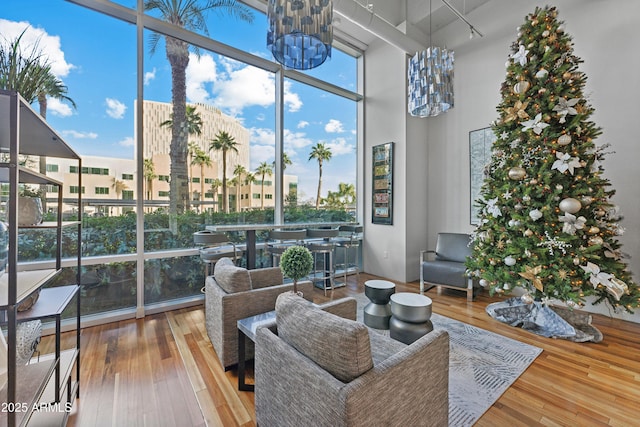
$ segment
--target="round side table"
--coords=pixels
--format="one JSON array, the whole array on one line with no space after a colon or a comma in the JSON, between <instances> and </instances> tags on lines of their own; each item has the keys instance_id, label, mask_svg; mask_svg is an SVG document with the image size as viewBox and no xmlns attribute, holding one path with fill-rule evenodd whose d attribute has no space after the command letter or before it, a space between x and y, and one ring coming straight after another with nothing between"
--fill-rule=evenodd
<instances>
[{"instance_id":1,"label":"round side table","mask_svg":"<svg viewBox=\"0 0 640 427\"><path fill-rule=\"evenodd\" d=\"M365 282L365 294L371 302L364 308L364 324L372 328L379 329L389 329L389 323L391 316L391 309L389 304L390 298L395 292L395 284L389 281L383 280L369 280Z\"/></svg>"},{"instance_id":2,"label":"round side table","mask_svg":"<svg viewBox=\"0 0 640 427\"><path fill-rule=\"evenodd\" d=\"M419 294L404 292L390 295L390 304L392 316L389 323L390 327L390 337L406 344L410 344L433 330L433 325L430 319L432 312L432 301L429 297Z\"/></svg>"}]
</instances>

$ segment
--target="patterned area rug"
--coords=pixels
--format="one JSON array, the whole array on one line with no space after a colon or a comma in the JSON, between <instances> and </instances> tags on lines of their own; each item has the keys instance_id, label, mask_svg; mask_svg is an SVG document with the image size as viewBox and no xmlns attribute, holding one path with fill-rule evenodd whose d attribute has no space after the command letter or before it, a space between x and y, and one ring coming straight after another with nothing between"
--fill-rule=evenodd
<instances>
[{"instance_id":1,"label":"patterned area rug","mask_svg":"<svg viewBox=\"0 0 640 427\"><path fill-rule=\"evenodd\" d=\"M433 313L431 320L435 329L445 329L449 333L450 339L449 404L449 426L472 426L528 367L543 350L533 346ZM369 301L363 293L355 297L358 302L358 321L363 322L363 309ZM388 331L373 330L388 335Z\"/></svg>"}]
</instances>

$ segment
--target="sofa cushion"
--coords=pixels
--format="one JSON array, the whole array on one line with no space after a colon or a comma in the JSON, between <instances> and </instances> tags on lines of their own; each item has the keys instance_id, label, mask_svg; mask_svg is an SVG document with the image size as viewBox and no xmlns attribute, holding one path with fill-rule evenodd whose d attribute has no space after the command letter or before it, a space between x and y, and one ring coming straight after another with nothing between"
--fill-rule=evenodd
<instances>
[{"instance_id":1,"label":"sofa cushion","mask_svg":"<svg viewBox=\"0 0 640 427\"><path fill-rule=\"evenodd\" d=\"M373 365L368 331L365 325L352 320L345 319L324 311L314 306L301 297L290 292L280 294L276 302L276 319L278 331L280 338L313 361L340 381L349 382L371 369Z\"/></svg>"},{"instance_id":2,"label":"sofa cushion","mask_svg":"<svg viewBox=\"0 0 640 427\"><path fill-rule=\"evenodd\" d=\"M228 293L233 293L251 290L251 280L248 270L244 268L235 266L232 260L228 258L223 258L216 262L214 270L214 277L219 286Z\"/></svg>"},{"instance_id":3,"label":"sofa cushion","mask_svg":"<svg viewBox=\"0 0 640 427\"><path fill-rule=\"evenodd\" d=\"M255 269L249 270L249 272L251 283L251 289L258 289L278 285L283 284L283 277L282 270L277 267L273 268L265 268Z\"/></svg>"}]
</instances>

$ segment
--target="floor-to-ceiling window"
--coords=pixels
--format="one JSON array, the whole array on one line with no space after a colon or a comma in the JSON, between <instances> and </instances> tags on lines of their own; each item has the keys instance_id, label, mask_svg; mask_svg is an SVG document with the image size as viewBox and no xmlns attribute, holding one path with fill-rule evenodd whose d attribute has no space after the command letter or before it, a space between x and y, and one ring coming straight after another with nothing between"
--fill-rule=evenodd
<instances>
[{"instance_id":1,"label":"floor-to-ceiling window","mask_svg":"<svg viewBox=\"0 0 640 427\"><path fill-rule=\"evenodd\" d=\"M203 27L183 29L169 25L159 9L136 13L144 3L136 0L99 1L87 0L24 2L20 0L6 0L0 20L0 39L13 39L28 27L20 46L27 50L39 39L75 106L67 99L49 97L47 121L83 156L83 187L65 183L66 191L83 193L83 314L143 313L145 308L155 310L199 300L205 273L191 234L210 225L228 223L273 223L282 211L286 222L320 221L358 218L356 187L358 124L357 59L334 47L332 59L318 68L304 73L281 69L266 48L266 17L261 11L250 9L252 21L231 17L223 10L204 13L207 32ZM323 160L323 175L318 200L319 158L311 154L321 145L332 154ZM181 130L174 126L174 99L183 99L185 103L176 120L184 122ZM47 170L51 175L66 173L71 166L52 163ZM184 98L175 98L176 79L184 79ZM280 105L284 114L281 130L275 118ZM237 243L245 240L242 231L229 234ZM275 187L280 180L284 188L280 194ZM185 49L172 57L174 47ZM284 153L283 159L275 159L278 152ZM221 141L231 148L221 149Z\"/></svg>"}]
</instances>

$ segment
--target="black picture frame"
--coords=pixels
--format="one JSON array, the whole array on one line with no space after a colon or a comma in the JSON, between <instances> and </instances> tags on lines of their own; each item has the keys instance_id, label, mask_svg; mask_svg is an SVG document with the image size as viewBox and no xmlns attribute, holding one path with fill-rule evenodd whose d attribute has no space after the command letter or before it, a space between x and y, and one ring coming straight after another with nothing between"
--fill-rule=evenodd
<instances>
[{"instance_id":1,"label":"black picture frame","mask_svg":"<svg viewBox=\"0 0 640 427\"><path fill-rule=\"evenodd\" d=\"M393 225L393 159L394 141L382 144L371 147L373 151L372 160L372 223L376 224Z\"/></svg>"}]
</instances>

